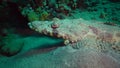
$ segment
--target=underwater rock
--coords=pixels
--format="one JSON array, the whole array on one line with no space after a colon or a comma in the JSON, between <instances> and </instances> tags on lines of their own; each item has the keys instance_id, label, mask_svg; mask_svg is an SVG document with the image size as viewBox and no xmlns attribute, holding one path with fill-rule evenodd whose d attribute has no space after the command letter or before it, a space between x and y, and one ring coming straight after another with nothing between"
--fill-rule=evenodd
<instances>
[{"instance_id":1,"label":"underwater rock","mask_svg":"<svg viewBox=\"0 0 120 68\"><path fill-rule=\"evenodd\" d=\"M21 41L21 38L17 37L14 35L10 35L6 36L3 40L2 38L3 42L2 41L3 44L0 49L0 54L4 55L5 56L9 56L7 57L12 56L18 54L22 49L24 45L24 42ZM18 40L18 38L19 38L19 39Z\"/></svg>"}]
</instances>

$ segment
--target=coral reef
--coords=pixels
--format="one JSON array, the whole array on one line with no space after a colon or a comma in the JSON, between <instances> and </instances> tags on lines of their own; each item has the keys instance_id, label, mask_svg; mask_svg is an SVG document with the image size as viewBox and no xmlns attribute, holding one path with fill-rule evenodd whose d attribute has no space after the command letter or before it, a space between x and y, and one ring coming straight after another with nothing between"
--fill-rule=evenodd
<instances>
[{"instance_id":1,"label":"coral reef","mask_svg":"<svg viewBox=\"0 0 120 68\"><path fill-rule=\"evenodd\" d=\"M119 2L117 3L111 3L112 0L111 1L109 0L103 0L105 1L97 0L99 1L95 0L37 0L19 1L15 0L15 3L14 0L10 0L10 1L8 0L4 1L2 0L2 2L8 4L7 2L16 4L17 11L18 9L24 17L25 16L28 20L28 21L43 20L50 20L55 17L57 17L61 19L68 18L68 17L71 18L87 18L100 20L113 22L119 24L119 16L120 18L119 13ZM28 16L30 11L32 11L35 18L32 18L33 16ZM1 8L4 8L3 4ZM29 20L29 19L31 19L33 20ZM75 15L76 14L78 15ZM86 16L88 17L85 17Z\"/></svg>"},{"instance_id":2,"label":"coral reef","mask_svg":"<svg viewBox=\"0 0 120 68\"><path fill-rule=\"evenodd\" d=\"M105 1L99 0L1 0L0 3L0 20L3 20L0 24L0 36L0 48L0 68L119 68L120 66L120 26L117 24L120 24L120 19L119 21L120 15L120 5L118 0L103 0ZM5 32L2 32L4 28L8 30L12 28L19 32L14 34L13 35L14 31L10 34ZM26 24L27 22L29 26L32 30L28 29L28 28ZM21 17L24 18L25 22L21 21ZM21 24L25 26L24 29L21 25ZM19 34L23 37L19 37L18 35ZM8 56L10 57L5 57L2 55ZM12 26L10 25L18 25L16 26ZM35 30L36 32L33 31Z\"/></svg>"}]
</instances>

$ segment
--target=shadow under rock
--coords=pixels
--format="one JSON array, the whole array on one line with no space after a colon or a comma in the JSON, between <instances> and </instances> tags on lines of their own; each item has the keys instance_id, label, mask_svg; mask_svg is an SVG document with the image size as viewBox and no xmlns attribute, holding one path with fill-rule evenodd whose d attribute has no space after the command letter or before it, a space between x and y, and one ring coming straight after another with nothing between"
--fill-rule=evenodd
<instances>
[{"instance_id":1,"label":"shadow under rock","mask_svg":"<svg viewBox=\"0 0 120 68\"><path fill-rule=\"evenodd\" d=\"M48 38L52 38L53 40L60 41L52 44L47 44L47 43L43 45L41 45L37 47L31 49L24 53L21 53L15 56L18 56L15 58L23 58L27 57L27 58L31 56L37 55L45 53L47 53L56 49L59 47L65 46L63 42L65 41L62 39L60 39L52 37L46 37ZM47 36L42 36L45 37ZM36 37L37 37L37 36L36 35ZM50 39L50 41L51 41L51 40Z\"/></svg>"}]
</instances>

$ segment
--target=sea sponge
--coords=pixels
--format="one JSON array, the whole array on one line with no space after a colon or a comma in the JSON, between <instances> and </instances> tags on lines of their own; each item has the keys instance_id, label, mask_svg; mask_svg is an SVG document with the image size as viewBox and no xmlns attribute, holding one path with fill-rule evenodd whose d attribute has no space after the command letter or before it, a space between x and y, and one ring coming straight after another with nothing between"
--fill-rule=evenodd
<instances>
[{"instance_id":1,"label":"sea sponge","mask_svg":"<svg viewBox=\"0 0 120 68\"><path fill-rule=\"evenodd\" d=\"M30 12L29 14L28 12L27 18L28 16L28 20L31 21L29 22L39 20L39 16L34 12Z\"/></svg>"}]
</instances>

